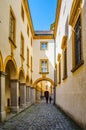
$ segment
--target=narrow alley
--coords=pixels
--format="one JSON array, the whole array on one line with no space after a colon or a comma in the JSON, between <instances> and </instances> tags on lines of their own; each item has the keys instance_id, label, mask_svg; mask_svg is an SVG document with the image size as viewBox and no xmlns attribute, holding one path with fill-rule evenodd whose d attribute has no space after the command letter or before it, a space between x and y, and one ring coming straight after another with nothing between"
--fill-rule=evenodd
<instances>
[{"instance_id":1,"label":"narrow alley","mask_svg":"<svg viewBox=\"0 0 86 130\"><path fill-rule=\"evenodd\" d=\"M19 114L18 114L10 119L4 123L2 124L1 122L0 126L0 130L83 130L77 126L76 122L75 124L69 117L68 117L58 108L54 106L55 105L49 103L47 104L43 101L39 103L37 103L35 104L25 110Z\"/></svg>"}]
</instances>

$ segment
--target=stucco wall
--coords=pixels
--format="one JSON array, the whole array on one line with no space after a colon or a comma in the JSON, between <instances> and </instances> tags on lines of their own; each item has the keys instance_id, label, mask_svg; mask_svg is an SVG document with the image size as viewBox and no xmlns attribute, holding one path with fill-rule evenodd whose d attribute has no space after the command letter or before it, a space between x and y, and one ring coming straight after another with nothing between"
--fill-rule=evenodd
<instances>
[{"instance_id":1,"label":"stucco wall","mask_svg":"<svg viewBox=\"0 0 86 130\"><path fill-rule=\"evenodd\" d=\"M68 114L80 125L85 129L86 129L86 96L86 77L85 79L86 71L86 52L85 54L86 46L86 42L85 44L86 38L86 23L85 25L86 17L85 13L86 11L86 1L83 0L82 17L82 50L83 54L84 64L80 67L73 73L71 72L72 66L72 33L70 25L68 28L68 33L67 50L67 79L63 80L62 81L63 71L63 65L62 60L64 59L61 59L61 83L59 84L57 84L56 91L56 104L59 106ZM58 31L61 33L57 32L57 39L56 37L57 45L57 56L59 52L62 54L61 47L62 40L62 36L64 36L64 29L65 21L67 17L67 15L69 19L69 15L72 4L72 1L68 1L66 0L66 8L65 13L63 18L62 14L64 8L63 7L63 2L65 1L62 1L62 5L61 10L59 21L58 27Z\"/></svg>"},{"instance_id":2,"label":"stucco wall","mask_svg":"<svg viewBox=\"0 0 86 130\"><path fill-rule=\"evenodd\" d=\"M42 76L42 74L39 74L40 70L40 59L48 59L49 61L49 74L48 74L45 76L53 80L54 80L54 40L40 39L38 40L34 40L33 43L33 71L34 69L33 74L33 82L39 78L43 77ZM41 41L45 42L44 41L47 42L48 42L48 50L45 51L41 50L40 49L40 42L43 42Z\"/></svg>"},{"instance_id":3,"label":"stucco wall","mask_svg":"<svg viewBox=\"0 0 86 130\"><path fill-rule=\"evenodd\" d=\"M13 52L14 52L14 58L16 62L18 68L22 67L21 66L20 50L21 40L21 32L22 32L24 39L24 55L25 61L24 59L23 67L26 74L27 70L27 65L26 67L27 61L27 46L29 49L30 56L34 55L31 53L33 53L31 45L31 39L32 35L29 23L28 24L28 20L25 12L25 7L24 10L24 21L22 20L21 13L21 3L23 3L22 0L17 1L13 0L11 1L9 0L5 1L7 0L3 0L1 1L0 2L0 19L1 23L0 24L0 49L3 59L4 62L7 56L11 55L11 48L9 40L9 27L10 11L10 7L11 7L15 15L16 19L16 45L17 49L16 47ZM28 38L27 31L27 23L29 27L29 36ZM30 71L29 74L30 76Z\"/></svg>"}]
</instances>

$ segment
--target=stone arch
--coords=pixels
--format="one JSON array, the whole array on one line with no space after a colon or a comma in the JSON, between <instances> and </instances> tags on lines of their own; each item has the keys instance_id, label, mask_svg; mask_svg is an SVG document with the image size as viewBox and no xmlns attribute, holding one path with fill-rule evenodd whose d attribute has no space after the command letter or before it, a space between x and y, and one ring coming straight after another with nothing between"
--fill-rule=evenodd
<instances>
[{"instance_id":1,"label":"stone arch","mask_svg":"<svg viewBox=\"0 0 86 130\"><path fill-rule=\"evenodd\" d=\"M43 80L49 81L52 85L53 87L54 85L54 81L51 79L46 77L44 78L39 78L33 82L32 86L34 86L35 87L37 83Z\"/></svg>"},{"instance_id":2,"label":"stone arch","mask_svg":"<svg viewBox=\"0 0 86 130\"><path fill-rule=\"evenodd\" d=\"M16 79L17 79L17 67L15 59L10 56L9 56L5 59L4 66L4 72L6 73L5 80L5 106L6 112L12 111L11 110L12 102L12 98L13 86L12 81Z\"/></svg>"},{"instance_id":3,"label":"stone arch","mask_svg":"<svg viewBox=\"0 0 86 130\"><path fill-rule=\"evenodd\" d=\"M3 71L3 60L2 55L0 50L0 71Z\"/></svg>"},{"instance_id":4,"label":"stone arch","mask_svg":"<svg viewBox=\"0 0 86 130\"><path fill-rule=\"evenodd\" d=\"M8 56L5 60L4 65L4 69L5 73L7 68L8 69L10 70L10 78L13 79L17 79L18 74L17 73L17 66L16 62L14 58L10 56Z\"/></svg>"},{"instance_id":5,"label":"stone arch","mask_svg":"<svg viewBox=\"0 0 86 130\"><path fill-rule=\"evenodd\" d=\"M21 67L20 66L18 75L19 83L19 94L18 92L19 105L20 108L24 108L26 103L26 84L25 75L23 67Z\"/></svg>"},{"instance_id":6,"label":"stone arch","mask_svg":"<svg viewBox=\"0 0 86 130\"><path fill-rule=\"evenodd\" d=\"M19 69L18 78L20 82L21 83L25 83L25 75L23 67L20 67Z\"/></svg>"}]
</instances>

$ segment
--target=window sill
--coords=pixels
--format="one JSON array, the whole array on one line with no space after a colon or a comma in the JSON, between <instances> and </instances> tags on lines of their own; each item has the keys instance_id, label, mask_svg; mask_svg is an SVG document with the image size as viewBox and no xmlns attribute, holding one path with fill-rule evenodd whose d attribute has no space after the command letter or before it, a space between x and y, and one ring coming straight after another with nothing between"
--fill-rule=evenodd
<instances>
[{"instance_id":1,"label":"window sill","mask_svg":"<svg viewBox=\"0 0 86 130\"><path fill-rule=\"evenodd\" d=\"M49 72L39 72L39 74L49 74Z\"/></svg>"},{"instance_id":2,"label":"window sill","mask_svg":"<svg viewBox=\"0 0 86 130\"><path fill-rule=\"evenodd\" d=\"M71 72L75 72L78 68L84 64L84 60L81 60L79 64L78 64L74 67L72 68Z\"/></svg>"},{"instance_id":3,"label":"window sill","mask_svg":"<svg viewBox=\"0 0 86 130\"><path fill-rule=\"evenodd\" d=\"M17 48L14 41L9 37L9 42L15 47L13 48Z\"/></svg>"}]
</instances>

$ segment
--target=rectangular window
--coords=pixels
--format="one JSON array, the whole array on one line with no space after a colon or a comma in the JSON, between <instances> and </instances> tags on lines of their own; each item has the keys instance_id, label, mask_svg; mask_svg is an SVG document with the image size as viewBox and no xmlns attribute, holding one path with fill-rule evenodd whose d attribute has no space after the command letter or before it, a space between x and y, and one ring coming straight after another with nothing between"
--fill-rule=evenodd
<instances>
[{"instance_id":1,"label":"rectangular window","mask_svg":"<svg viewBox=\"0 0 86 130\"><path fill-rule=\"evenodd\" d=\"M27 47L27 65L29 68L29 49Z\"/></svg>"},{"instance_id":2,"label":"rectangular window","mask_svg":"<svg viewBox=\"0 0 86 130\"><path fill-rule=\"evenodd\" d=\"M27 34L29 38L29 28L27 24Z\"/></svg>"},{"instance_id":3,"label":"rectangular window","mask_svg":"<svg viewBox=\"0 0 86 130\"><path fill-rule=\"evenodd\" d=\"M41 58L40 63L40 72L43 73L47 73L48 71L48 59L44 59L42 60Z\"/></svg>"},{"instance_id":4,"label":"rectangular window","mask_svg":"<svg viewBox=\"0 0 86 130\"><path fill-rule=\"evenodd\" d=\"M31 72L32 70L32 55L31 57Z\"/></svg>"},{"instance_id":5,"label":"rectangular window","mask_svg":"<svg viewBox=\"0 0 86 130\"><path fill-rule=\"evenodd\" d=\"M81 66L84 62L82 58L82 51L81 44L82 46L81 39L81 15L79 15L79 16L76 23L75 24L73 32L72 30L73 40L73 50L72 48L73 52L73 69L71 71L73 72Z\"/></svg>"},{"instance_id":6,"label":"rectangular window","mask_svg":"<svg viewBox=\"0 0 86 130\"><path fill-rule=\"evenodd\" d=\"M23 59L24 59L24 38L21 32L21 50L20 54Z\"/></svg>"},{"instance_id":7,"label":"rectangular window","mask_svg":"<svg viewBox=\"0 0 86 130\"><path fill-rule=\"evenodd\" d=\"M74 39L75 45L75 65L79 64L81 60L81 22L80 15L77 21L74 29L75 31Z\"/></svg>"},{"instance_id":8,"label":"rectangular window","mask_svg":"<svg viewBox=\"0 0 86 130\"><path fill-rule=\"evenodd\" d=\"M11 7L10 9L10 18L9 31L9 39L14 45L15 43L15 28L16 24L15 26L16 22L15 17L13 12Z\"/></svg>"},{"instance_id":9,"label":"rectangular window","mask_svg":"<svg viewBox=\"0 0 86 130\"><path fill-rule=\"evenodd\" d=\"M59 61L58 68L58 82L60 85L61 81L61 61Z\"/></svg>"},{"instance_id":10,"label":"rectangular window","mask_svg":"<svg viewBox=\"0 0 86 130\"><path fill-rule=\"evenodd\" d=\"M21 16L24 22L24 10L22 4L21 5Z\"/></svg>"},{"instance_id":11,"label":"rectangular window","mask_svg":"<svg viewBox=\"0 0 86 130\"><path fill-rule=\"evenodd\" d=\"M32 36L31 38L31 47L32 45Z\"/></svg>"},{"instance_id":12,"label":"rectangular window","mask_svg":"<svg viewBox=\"0 0 86 130\"><path fill-rule=\"evenodd\" d=\"M40 45L40 49L43 50L47 50L48 48L48 43L46 42L41 42Z\"/></svg>"},{"instance_id":13,"label":"rectangular window","mask_svg":"<svg viewBox=\"0 0 86 130\"><path fill-rule=\"evenodd\" d=\"M57 70L57 81L59 85L61 82L61 55L62 54L58 53L58 57L57 60L58 58Z\"/></svg>"},{"instance_id":14,"label":"rectangular window","mask_svg":"<svg viewBox=\"0 0 86 130\"><path fill-rule=\"evenodd\" d=\"M66 47L63 51L63 81L66 77L67 79L67 49Z\"/></svg>"}]
</instances>

